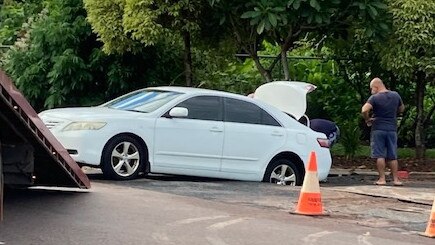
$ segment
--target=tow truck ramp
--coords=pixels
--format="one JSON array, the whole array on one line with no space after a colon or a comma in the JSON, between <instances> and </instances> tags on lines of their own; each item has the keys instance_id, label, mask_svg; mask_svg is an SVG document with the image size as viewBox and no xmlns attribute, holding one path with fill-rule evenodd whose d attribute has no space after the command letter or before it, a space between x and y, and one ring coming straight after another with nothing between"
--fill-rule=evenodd
<instances>
[{"instance_id":1,"label":"tow truck ramp","mask_svg":"<svg viewBox=\"0 0 435 245\"><path fill-rule=\"evenodd\" d=\"M46 186L90 188L90 181L78 165L71 157L65 149L44 124L30 104L14 85L9 77L0 69L0 182L3 181L5 185L16 186ZM1 207L2 186L0 183L0 205Z\"/></svg>"}]
</instances>

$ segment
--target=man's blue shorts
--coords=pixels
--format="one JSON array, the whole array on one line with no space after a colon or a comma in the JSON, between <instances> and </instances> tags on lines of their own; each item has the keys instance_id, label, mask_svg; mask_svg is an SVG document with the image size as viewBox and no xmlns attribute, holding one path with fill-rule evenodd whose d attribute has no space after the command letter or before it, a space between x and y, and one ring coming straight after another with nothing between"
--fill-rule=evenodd
<instances>
[{"instance_id":1,"label":"man's blue shorts","mask_svg":"<svg viewBox=\"0 0 435 245\"><path fill-rule=\"evenodd\" d=\"M374 158L384 158L388 160L396 160L397 158L397 132L393 131L392 131L375 130L371 132L371 157Z\"/></svg>"}]
</instances>

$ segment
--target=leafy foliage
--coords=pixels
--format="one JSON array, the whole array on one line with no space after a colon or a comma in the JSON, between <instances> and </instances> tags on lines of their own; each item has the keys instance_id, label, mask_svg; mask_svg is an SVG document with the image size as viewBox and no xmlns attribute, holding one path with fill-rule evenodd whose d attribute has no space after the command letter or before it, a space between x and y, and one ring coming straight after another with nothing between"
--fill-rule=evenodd
<instances>
[{"instance_id":1,"label":"leafy foliage","mask_svg":"<svg viewBox=\"0 0 435 245\"><path fill-rule=\"evenodd\" d=\"M153 45L163 40L180 38L180 36L174 35L184 31L197 31L199 28L197 20L202 4L199 0L191 1L193 0L172 1L170 2L162 0L127 0L129 1L115 0L102 1L96 0L84 0L85 6L88 13L88 19L92 26L93 30L97 33L104 45L104 51L111 53L113 52L122 53L126 51L135 51L143 45L148 46Z\"/></svg>"},{"instance_id":2,"label":"leafy foliage","mask_svg":"<svg viewBox=\"0 0 435 245\"><path fill-rule=\"evenodd\" d=\"M381 0L359 1L336 0L332 1L320 0L292 0L284 1L274 0L270 1L264 0L237 1L209 0L221 17L221 22L235 33L234 43L245 53L250 55L254 60L257 68L267 82L273 79L271 72L277 62L272 62L268 68L258 60L259 45L265 40L280 47L280 51L277 60L281 59L282 68L285 75L283 79L289 79L286 57L288 51L295 48L295 44L309 34L321 40L327 35L345 35L353 29L361 29L368 36L375 36L387 25L378 19L385 12L386 6Z\"/></svg>"},{"instance_id":3,"label":"leafy foliage","mask_svg":"<svg viewBox=\"0 0 435 245\"><path fill-rule=\"evenodd\" d=\"M125 51L137 51L137 44L126 35L125 36L126 31L123 24L124 9L127 1L122 0L111 0L103 1L85 0L84 2L88 15L87 17L92 26L93 30L98 34L100 40L104 43L103 50L107 53L122 53Z\"/></svg>"},{"instance_id":4,"label":"leafy foliage","mask_svg":"<svg viewBox=\"0 0 435 245\"><path fill-rule=\"evenodd\" d=\"M239 59L234 58L232 59L225 59L221 58L221 62L217 61L217 57L212 53L201 52L202 61L207 63L206 70L202 69L197 71L199 77L201 82L199 86L206 88L248 95L250 93L254 92L257 87L263 83L261 77L258 73L252 60L246 60L243 62Z\"/></svg>"},{"instance_id":5,"label":"leafy foliage","mask_svg":"<svg viewBox=\"0 0 435 245\"><path fill-rule=\"evenodd\" d=\"M432 76L435 72L435 2L422 0L390 0L390 10L393 20L393 31L385 46L389 48L382 49L383 55L383 61L387 68L391 69L395 73L405 79L412 79L416 71L424 71L428 76Z\"/></svg>"},{"instance_id":6,"label":"leafy foliage","mask_svg":"<svg viewBox=\"0 0 435 245\"><path fill-rule=\"evenodd\" d=\"M360 148L360 142L361 132L358 124L358 120L353 119L355 120L348 121L345 123L340 127L341 133L340 139L339 140L344 150L344 154L347 160L352 160L355 156Z\"/></svg>"},{"instance_id":7,"label":"leafy foliage","mask_svg":"<svg viewBox=\"0 0 435 245\"><path fill-rule=\"evenodd\" d=\"M29 17L30 17L41 11L42 7L41 1L34 0L32 1L26 1L26 3L19 1L5 1L4 3L0 3L1 6L0 11L0 44L5 45L12 45L17 39L21 33L19 31L23 23L25 23Z\"/></svg>"},{"instance_id":8,"label":"leafy foliage","mask_svg":"<svg viewBox=\"0 0 435 245\"><path fill-rule=\"evenodd\" d=\"M148 47L169 40L174 43L183 43L183 58L185 69L184 73L187 87L193 84L191 47L192 45L192 37L199 33L204 8L208 5L200 0L185 0L177 1L155 0L130 0L126 1L112 0L107 1L91 0L85 0L85 5L89 15L88 20L92 25L94 30L100 37L104 44L104 50L108 53L122 53L126 51L131 51L135 52L143 46ZM112 24L107 27L107 23Z\"/></svg>"},{"instance_id":9,"label":"leafy foliage","mask_svg":"<svg viewBox=\"0 0 435 245\"><path fill-rule=\"evenodd\" d=\"M73 0L59 1L46 1L45 14L36 21L28 26L28 38L19 41L9 53L5 66L6 70L16 82L17 86L21 90L37 109L65 106L97 104L133 89L167 81L172 74L181 72L174 67L174 70L166 73L156 74L159 68L169 66L161 63L169 61L156 62L156 58L159 54L155 48L142 49L138 54L110 55L104 54L101 49L102 43L98 42L96 36L92 33L90 25L86 20L86 13L80 0ZM149 82L151 78L154 82Z\"/></svg>"},{"instance_id":10,"label":"leafy foliage","mask_svg":"<svg viewBox=\"0 0 435 245\"><path fill-rule=\"evenodd\" d=\"M20 38L24 37L26 34L26 32L21 32L22 26L27 24L28 22L32 22L37 13L41 12L43 5L41 1L34 0L25 2L19 1L8 1L0 2L0 64L2 61L4 55L8 49L10 45L12 45Z\"/></svg>"}]
</instances>

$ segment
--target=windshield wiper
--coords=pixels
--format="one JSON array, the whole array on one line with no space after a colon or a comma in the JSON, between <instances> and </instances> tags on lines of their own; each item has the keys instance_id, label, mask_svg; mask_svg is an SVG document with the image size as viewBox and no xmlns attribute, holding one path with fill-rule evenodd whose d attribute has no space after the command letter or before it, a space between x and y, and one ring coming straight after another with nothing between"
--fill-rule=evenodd
<instances>
[{"instance_id":1,"label":"windshield wiper","mask_svg":"<svg viewBox=\"0 0 435 245\"><path fill-rule=\"evenodd\" d=\"M132 109L128 109L125 111L129 111L143 113L148 113L143 111Z\"/></svg>"}]
</instances>

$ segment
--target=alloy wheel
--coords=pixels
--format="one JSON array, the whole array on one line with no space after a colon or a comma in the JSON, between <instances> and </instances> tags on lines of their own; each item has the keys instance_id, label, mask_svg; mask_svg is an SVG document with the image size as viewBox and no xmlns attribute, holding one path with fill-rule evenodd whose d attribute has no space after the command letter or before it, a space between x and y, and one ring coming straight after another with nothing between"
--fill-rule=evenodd
<instances>
[{"instance_id":1,"label":"alloy wheel","mask_svg":"<svg viewBox=\"0 0 435 245\"><path fill-rule=\"evenodd\" d=\"M124 141L115 146L112 152L111 157L111 164L114 171L120 176L126 177L130 176L135 173L140 163L140 156L138 148L133 144L129 142Z\"/></svg>"},{"instance_id":2,"label":"alloy wheel","mask_svg":"<svg viewBox=\"0 0 435 245\"><path fill-rule=\"evenodd\" d=\"M283 164L276 166L272 171L272 172L270 176L270 183L274 183L280 185L286 185L295 186L296 184L296 175L293 169L289 166L285 164Z\"/></svg>"}]
</instances>

